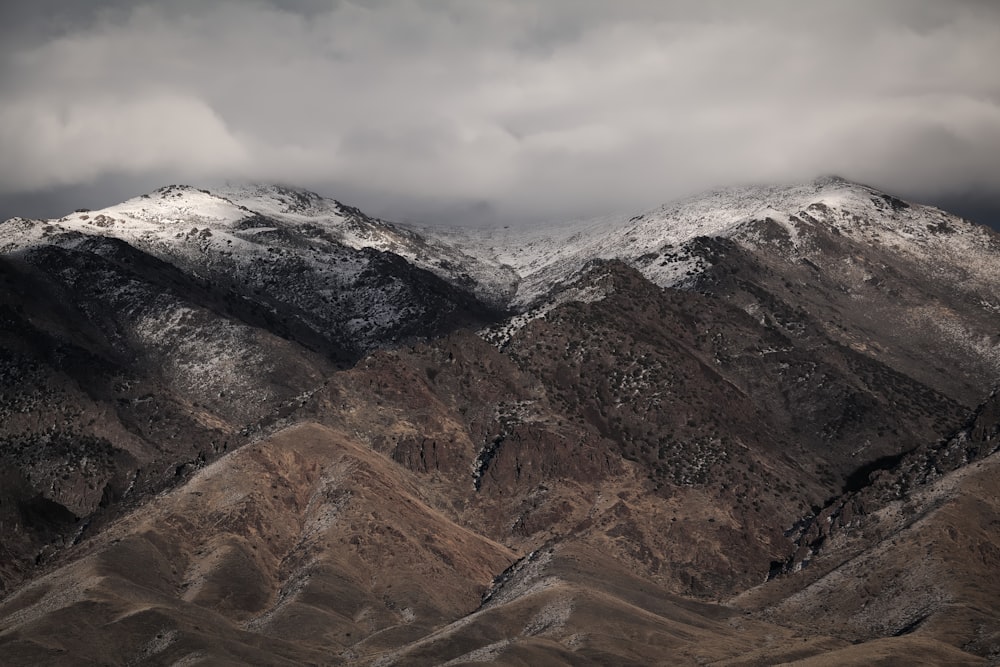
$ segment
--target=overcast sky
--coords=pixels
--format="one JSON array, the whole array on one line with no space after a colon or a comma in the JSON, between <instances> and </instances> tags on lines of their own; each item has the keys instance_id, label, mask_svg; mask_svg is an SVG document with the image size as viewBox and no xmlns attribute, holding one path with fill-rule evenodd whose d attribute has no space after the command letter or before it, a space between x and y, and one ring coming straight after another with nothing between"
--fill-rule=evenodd
<instances>
[{"instance_id":1,"label":"overcast sky","mask_svg":"<svg viewBox=\"0 0 1000 667\"><path fill-rule=\"evenodd\" d=\"M393 219L474 223L553 219L639 210L708 188L738 183L801 181L832 172L920 201L942 203L983 218L1000 211L1000 2L989 0L740 1L594 0L258 0L218 1L6 0L0 7L0 215L57 216L75 207L106 205L171 182L205 185L226 181L273 181L307 187Z\"/></svg>"}]
</instances>

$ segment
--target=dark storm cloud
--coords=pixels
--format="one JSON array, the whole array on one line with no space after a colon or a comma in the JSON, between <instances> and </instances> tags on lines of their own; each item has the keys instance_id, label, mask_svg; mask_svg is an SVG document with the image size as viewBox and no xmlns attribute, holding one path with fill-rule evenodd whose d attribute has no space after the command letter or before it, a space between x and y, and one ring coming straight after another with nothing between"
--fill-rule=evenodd
<instances>
[{"instance_id":1,"label":"dark storm cloud","mask_svg":"<svg viewBox=\"0 0 1000 667\"><path fill-rule=\"evenodd\" d=\"M640 208L709 187L739 182L792 181L835 172L921 199L956 197L968 191L989 202L1000 189L1000 79L990 70L1000 59L1000 3L920 0L822 3L787 1L732 2L451 0L170 2L36 2L3 4L0 26L0 194L9 202L60 201L87 191L91 200L118 195L113 183L160 185L164 179L203 183L221 180L272 180L301 184L398 218L544 218Z\"/></svg>"}]
</instances>

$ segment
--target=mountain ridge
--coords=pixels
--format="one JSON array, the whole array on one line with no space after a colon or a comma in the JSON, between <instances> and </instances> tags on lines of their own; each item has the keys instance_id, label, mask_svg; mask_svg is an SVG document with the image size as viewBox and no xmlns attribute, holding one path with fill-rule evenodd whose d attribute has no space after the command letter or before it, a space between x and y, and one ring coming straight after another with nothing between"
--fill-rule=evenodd
<instances>
[{"instance_id":1,"label":"mountain ridge","mask_svg":"<svg viewBox=\"0 0 1000 667\"><path fill-rule=\"evenodd\" d=\"M232 662L382 664L463 664L485 659L514 664L646 664L670 658L687 663L751 664L824 657L862 664L889 651L973 665L1000 653L990 600L968 585L994 561L995 535L957 514L991 491L997 421L994 389L1000 376L1000 241L990 230L842 179L826 177L805 185L725 189L639 214L535 230L437 230L382 221L337 201L285 186L243 186L217 192L173 185L116 206L48 221L13 219L0 225L0 455L4 465L0 519L7 535L0 577L0 656L8 663ZM900 562L929 556L935 562L882 585L866 563L896 574ZM900 613L857 612L877 589ZM826 576L844 562L853 579ZM59 635L65 622L88 630Z\"/></svg>"},{"instance_id":2,"label":"mountain ridge","mask_svg":"<svg viewBox=\"0 0 1000 667\"><path fill-rule=\"evenodd\" d=\"M911 204L871 188L833 175L789 186L745 186L709 191L630 216L616 216L536 227L532 230L501 228L486 230L392 223L365 215L360 210L306 190L277 185L233 186L212 191L191 186L170 186L97 211L82 210L47 222L50 230L23 234L20 245L27 246L68 223L70 228L94 234L118 235L138 241L189 239L177 225L192 223L195 235L204 233L200 225L213 232L230 232L224 241L229 245L278 230L268 228L266 219L302 225L317 221L341 243L356 250L370 248L393 252L456 283L474 283L501 300L517 284L537 274L552 283L564 280L591 259L627 259L661 287L685 283L690 268L662 251L703 236L740 236L745 242L760 242L760 229L744 229L767 220L784 228L792 247L797 248L797 228L825 221L842 233L853 233L915 252L913 245L930 245L941 234L969 236L971 231L984 229L933 207ZM478 272L464 276L449 269L449 255L474 265ZM536 290L521 296L508 294L506 303L524 306L543 295ZM682 264L660 270L649 254L659 252L667 256L660 266ZM912 210L918 213L924 225L913 224ZM842 214L833 218L825 215L832 207ZM262 218L260 227L248 226L256 216ZM865 230L851 229L863 219ZM5 224L30 221L14 217Z\"/></svg>"}]
</instances>

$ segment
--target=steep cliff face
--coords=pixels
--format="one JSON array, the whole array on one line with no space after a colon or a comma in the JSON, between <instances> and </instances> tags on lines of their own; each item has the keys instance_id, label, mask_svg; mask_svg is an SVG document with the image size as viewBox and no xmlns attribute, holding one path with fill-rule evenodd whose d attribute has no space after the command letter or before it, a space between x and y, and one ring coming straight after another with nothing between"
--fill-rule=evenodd
<instances>
[{"instance_id":1,"label":"steep cliff face","mask_svg":"<svg viewBox=\"0 0 1000 667\"><path fill-rule=\"evenodd\" d=\"M819 655L860 664L886 652L967 664L999 652L992 589L971 584L994 564L992 471L997 427L995 387L1000 374L1000 243L989 229L832 177L798 186L728 189L635 215L532 230L453 230L399 226L306 191L269 185L210 191L175 185L101 211L78 212L50 222L15 219L0 224L0 557L0 656L10 664L211 661L274 663L420 664L480 661L643 664L660 660L767 663Z\"/></svg>"}]
</instances>

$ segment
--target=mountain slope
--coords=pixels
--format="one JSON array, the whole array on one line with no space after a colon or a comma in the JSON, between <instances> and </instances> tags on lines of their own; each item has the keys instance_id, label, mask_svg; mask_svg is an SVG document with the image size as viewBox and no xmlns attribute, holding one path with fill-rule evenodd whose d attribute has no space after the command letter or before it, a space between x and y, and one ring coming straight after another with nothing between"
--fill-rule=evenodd
<instances>
[{"instance_id":1,"label":"mountain slope","mask_svg":"<svg viewBox=\"0 0 1000 667\"><path fill-rule=\"evenodd\" d=\"M420 239L335 202L307 192L274 186L253 198L251 189L229 193L235 200L257 204L256 211L218 195L186 186L170 186L99 212L77 212L59 220L37 221L14 219L3 224L4 238L0 251L18 253L54 247L70 250L103 239L117 239L211 285L242 316L346 364L384 344L435 335L458 326L480 324L495 319L502 298L491 295L495 285L477 282L467 275L462 256L446 248L422 248Z\"/></svg>"},{"instance_id":2,"label":"mountain slope","mask_svg":"<svg viewBox=\"0 0 1000 667\"><path fill-rule=\"evenodd\" d=\"M0 607L5 626L0 645L5 664L168 663L191 658L231 663L280 664L337 660L336 653L366 637L371 643L380 630L395 628L395 638L421 636L455 610L474 608L493 575L512 561L508 551L452 523L422 501L419 489L386 459L350 441L345 435L303 424L227 456L196 474L179 490L151 501L142 511L111 525L97 538L88 542L67 566L23 588ZM411 535L434 535L434 540L412 540ZM56 630L72 619L72 632Z\"/></svg>"},{"instance_id":3,"label":"mountain slope","mask_svg":"<svg viewBox=\"0 0 1000 667\"><path fill-rule=\"evenodd\" d=\"M923 446L903 456L897 467L873 472L866 485L830 503L814 521L804 524L796 537L800 548L785 570L792 571L736 598L737 605L762 611L763 618L795 626L808 616L810 625L855 642L882 636L913 636L938 639L995 660L1000 656L999 599L995 578L988 575L1000 561L1000 542L994 529L998 522L997 467L1000 463L998 400L995 393L952 438ZM808 610L824 608L824 616L813 616Z\"/></svg>"},{"instance_id":4,"label":"mountain slope","mask_svg":"<svg viewBox=\"0 0 1000 667\"><path fill-rule=\"evenodd\" d=\"M791 186L751 186L712 191L627 218L618 216L525 230L508 228L484 231L421 229L424 233L450 240L485 262L497 262L514 268L523 281L515 302L528 305L593 259L620 259L638 267L648 279L660 286L686 285L706 264L683 246L698 237L729 237L750 248L766 246L788 258L804 259L824 246L813 234L820 228L855 242L877 246L911 259L931 262L943 281L955 277L977 281L979 287L995 284L999 273L992 259L1000 244L995 233L934 208L908 203L868 187L833 176Z\"/></svg>"},{"instance_id":5,"label":"mountain slope","mask_svg":"<svg viewBox=\"0 0 1000 667\"><path fill-rule=\"evenodd\" d=\"M29 563L42 564L54 549L81 539L120 509L169 484L177 483L187 471L242 443L278 409L319 385L332 367L325 359L265 330L227 314L224 301L211 286L114 239L83 239L73 250L50 245L0 259L0 355L3 371L0 375L0 457L4 465L0 509L5 531L2 586L6 587Z\"/></svg>"},{"instance_id":6,"label":"mountain slope","mask_svg":"<svg viewBox=\"0 0 1000 667\"><path fill-rule=\"evenodd\" d=\"M1000 245L992 231L841 179L829 178L797 186L722 190L638 215L535 230L452 230L399 226L306 191L269 185L204 191L175 185L98 212L81 211L54 221L11 220L0 225L0 382L3 544L0 656L4 662L223 662L391 664L458 664L486 660L520 664L770 663L798 659L864 662L886 654L975 664L995 651L989 591L970 584L992 567L993 539L962 516L992 521L995 402L982 403L1000 378ZM925 563L886 584L879 576L922 558Z\"/></svg>"}]
</instances>

